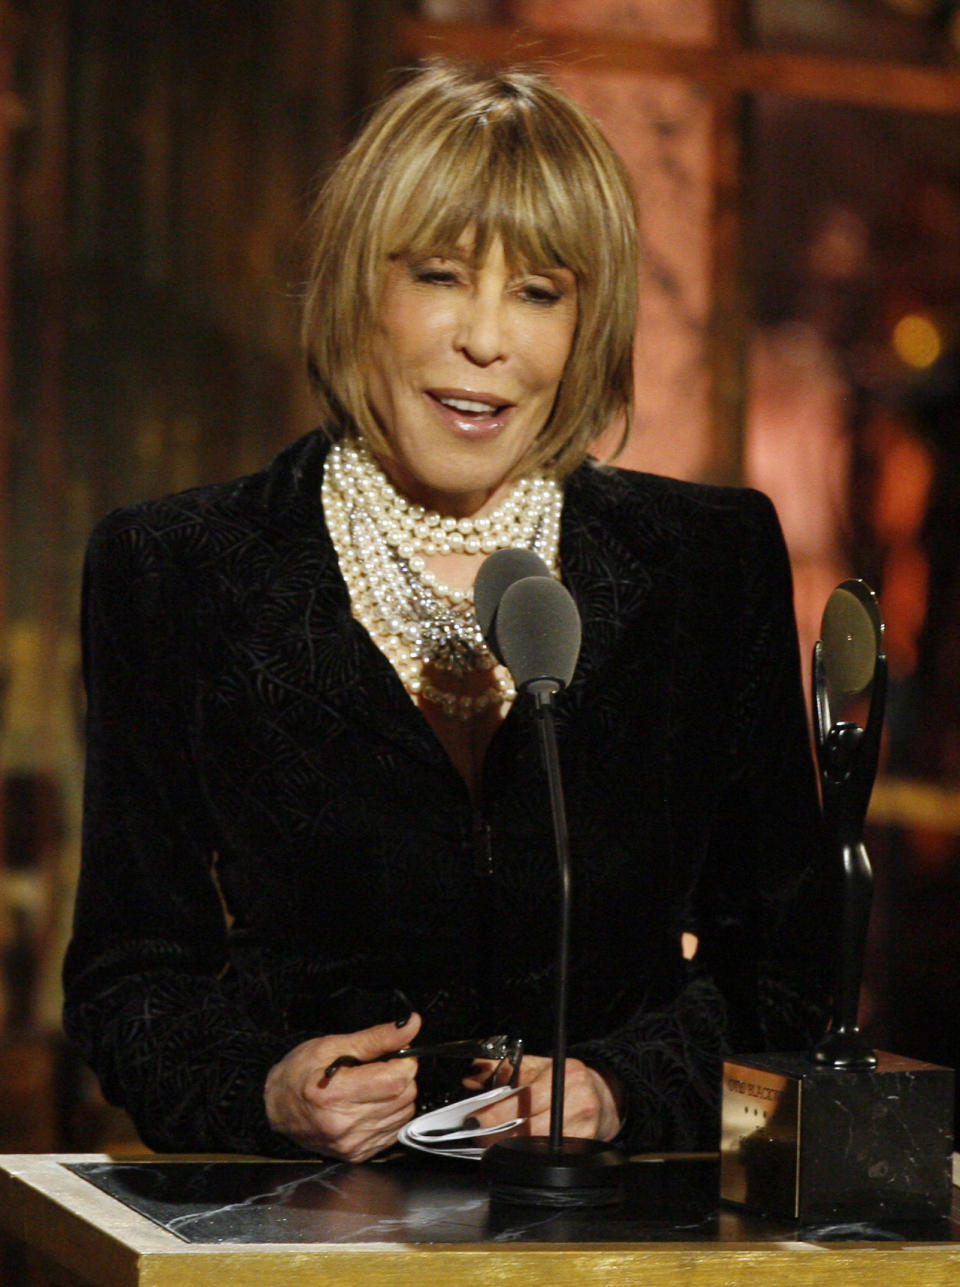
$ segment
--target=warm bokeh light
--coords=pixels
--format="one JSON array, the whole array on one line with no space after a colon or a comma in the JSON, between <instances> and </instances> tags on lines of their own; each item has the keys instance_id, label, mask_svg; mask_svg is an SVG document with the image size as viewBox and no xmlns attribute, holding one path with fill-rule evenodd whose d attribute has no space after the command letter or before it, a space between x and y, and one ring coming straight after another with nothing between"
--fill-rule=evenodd
<instances>
[{"instance_id":1,"label":"warm bokeh light","mask_svg":"<svg viewBox=\"0 0 960 1287\"><path fill-rule=\"evenodd\" d=\"M931 318L922 314L907 314L898 321L892 332L892 345L898 357L909 366L919 369L924 369L933 365L942 353L943 343L939 329Z\"/></svg>"},{"instance_id":2,"label":"warm bokeh light","mask_svg":"<svg viewBox=\"0 0 960 1287\"><path fill-rule=\"evenodd\" d=\"M911 17L922 18L930 17L934 8L933 0L887 0L888 6Z\"/></svg>"}]
</instances>

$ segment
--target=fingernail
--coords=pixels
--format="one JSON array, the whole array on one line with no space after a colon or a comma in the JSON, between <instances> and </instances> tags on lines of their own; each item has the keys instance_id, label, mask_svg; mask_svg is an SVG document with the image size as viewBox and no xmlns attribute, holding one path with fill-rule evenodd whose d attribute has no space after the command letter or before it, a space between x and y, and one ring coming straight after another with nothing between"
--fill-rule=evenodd
<instances>
[{"instance_id":1,"label":"fingernail","mask_svg":"<svg viewBox=\"0 0 960 1287\"><path fill-rule=\"evenodd\" d=\"M325 1069L324 1076L329 1079L338 1071L341 1065L339 1060L335 1060Z\"/></svg>"},{"instance_id":2,"label":"fingernail","mask_svg":"<svg viewBox=\"0 0 960 1287\"><path fill-rule=\"evenodd\" d=\"M395 1022L397 1029L405 1026L411 1017L414 1007L408 996L400 988L392 988L393 1007L396 1017Z\"/></svg>"},{"instance_id":3,"label":"fingernail","mask_svg":"<svg viewBox=\"0 0 960 1287\"><path fill-rule=\"evenodd\" d=\"M478 1118L474 1116L471 1116L464 1119L463 1124L463 1128L470 1130L477 1130L481 1128L482 1124Z\"/></svg>"}]
</instances>

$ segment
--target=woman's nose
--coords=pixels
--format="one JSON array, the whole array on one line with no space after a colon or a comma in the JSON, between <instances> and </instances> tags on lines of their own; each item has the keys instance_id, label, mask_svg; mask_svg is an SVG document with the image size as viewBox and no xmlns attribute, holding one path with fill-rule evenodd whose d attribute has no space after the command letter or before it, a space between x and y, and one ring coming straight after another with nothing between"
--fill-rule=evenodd
<instances>
[{"instance_id":1,"label":"woman's nose","mask_svg":"<svg viewBox=\"0 0 960 1287\"><path fill-rule=\"evenodd\" d=\"M475 364L485 368L505 356L505 338L502 311L502 303L499 299L485 298L481 291L465 299L459 322L456 340L456 347Z\"/></svg>"}]
</instances>

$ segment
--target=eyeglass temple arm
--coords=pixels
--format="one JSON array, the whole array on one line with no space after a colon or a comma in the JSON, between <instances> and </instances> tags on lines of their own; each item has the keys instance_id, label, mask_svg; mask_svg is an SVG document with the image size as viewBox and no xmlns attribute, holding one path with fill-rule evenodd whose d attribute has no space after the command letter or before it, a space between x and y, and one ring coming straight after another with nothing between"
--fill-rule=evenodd
<instances>
[{"instance_id":1,"label":"eyeglass temple arm","mask_svg":"<svg viewBox=\"0 0 960 1287\"><path fill-rule=\"evenodd\" d=\"M510 1058L513 1068L510 1084L515 1085L514 1079L518 1074L523 1045L522 1039L501 1038L495 1042L472 1039L406 1047L383 1054L371 1060L364 1060L348 1055L339 1056L325 1069L325 1077L331 1077L342 1067L354 1067L401 1058L411 1057L416 1058L434 1055L444 1055L492 1059L501 1062L506 1058Z\"/></svg>"}]
</instances>

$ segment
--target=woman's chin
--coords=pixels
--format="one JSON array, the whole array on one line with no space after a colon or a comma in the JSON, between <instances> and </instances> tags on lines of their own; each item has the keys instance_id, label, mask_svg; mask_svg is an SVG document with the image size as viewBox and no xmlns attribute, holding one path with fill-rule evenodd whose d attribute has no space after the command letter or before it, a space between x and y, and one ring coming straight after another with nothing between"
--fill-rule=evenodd
<instances>
[{"instance_id":1,"label":"woman's chin","mask_svg":"<svg viewBox=\"0 0 960 1287\"><path fill-rule=\"evenodd\" d=\"M412 502L445 515L467 517L489 505L496 504L515 479L517 462L515 453L497 451L495 459L478 460L480 439L476 455L468 453L466 459L445 460L432 467L422 459L413 470L406 462L384 461L384 468L399 491Z\"/></svg>"}]
</instances>

